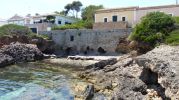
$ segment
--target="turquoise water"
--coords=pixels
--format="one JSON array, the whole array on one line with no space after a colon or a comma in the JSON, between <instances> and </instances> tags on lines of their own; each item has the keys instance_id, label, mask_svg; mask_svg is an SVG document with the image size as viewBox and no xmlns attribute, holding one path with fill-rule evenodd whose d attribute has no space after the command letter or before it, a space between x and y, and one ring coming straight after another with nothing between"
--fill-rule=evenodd
<instances>
[{"instance_id":1,"label":"turquoise water","mask_svg":"<svg viewBox=\"0 0 179 100\"><path fill-rule=\"evenodd\" d=\"M62 68L58 66L54 66L42 63L26 63L24 64L20 64L9 66L4 68L0 68L0 100L74 100L74 97L71 89L71 85L70 84L75 80L76 80L72 75L72 71L70 71L71 69Z\"/></svg>"}]
</instances>

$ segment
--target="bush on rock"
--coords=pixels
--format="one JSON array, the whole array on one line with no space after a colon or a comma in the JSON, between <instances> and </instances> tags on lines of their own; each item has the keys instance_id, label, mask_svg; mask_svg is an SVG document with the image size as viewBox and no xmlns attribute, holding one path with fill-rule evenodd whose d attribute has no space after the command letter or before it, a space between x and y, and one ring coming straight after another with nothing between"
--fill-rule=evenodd
<instances>
[{"instance_id":1,"label":"bush on rock","mask_svg":"<svg viewBox=\"0 0 179 100\"><path fill-rule=\"evenodd\" d=\"M139 42L142 42L150 44L151 46L155 46L158 43L163 42L165 38L168 34L169 33L173 30L175 26L175 22L174 18L173 18L169 15L166 14L162 12L152 12L143 17L141 22L138 24L136 26L133 33L130 35L129 39L132 40Z\"/></svg>"}]
</instances>

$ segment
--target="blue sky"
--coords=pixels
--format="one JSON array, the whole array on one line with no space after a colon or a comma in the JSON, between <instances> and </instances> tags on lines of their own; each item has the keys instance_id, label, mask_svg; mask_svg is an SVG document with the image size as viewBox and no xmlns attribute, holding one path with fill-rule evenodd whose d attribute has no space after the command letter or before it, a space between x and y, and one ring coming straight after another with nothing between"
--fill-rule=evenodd
<instances>
[{"instance_id":1,"label":"blue sky","mask_svg":"<svg viewBox=\"0 0 179 100\"><path fill-rule=\"evenodd\" d=\"M75 0L2 0L0 6L0 18L7 19L14 15L14 14L18 14L19 15L24 16L30 13L30 14L34 15L36 13L42 14L49 13L56 11L59 11L63 10L64 6L68 3L70 3ZM84 6L83 7L93 4L94 5L99 5L101 4L105 6L103 7L109 8L120 7L137 6L153 6L160 5L175 4L176 0L78 0L82 2Z\"/></svg>"}]
</instances>

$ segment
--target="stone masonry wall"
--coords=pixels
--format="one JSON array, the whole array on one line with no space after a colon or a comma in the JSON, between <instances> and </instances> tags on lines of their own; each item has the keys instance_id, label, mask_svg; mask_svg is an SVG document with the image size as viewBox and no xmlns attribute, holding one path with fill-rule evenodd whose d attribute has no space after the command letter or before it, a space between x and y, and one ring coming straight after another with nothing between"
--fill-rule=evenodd
<instances>
[{"instance_id":1,"label":"stone masonry wall","mask_svg":"<svg viewBox=\"0 0 179 100\"><path fill-rule=\"evenodd\" d=\"M109 30L86 30L88 29L81 30L77 30L71 29L73 30L59 30L47 32L38 32L41 34L48 34L56 44L62 50L66 50L70 48L70 50L81 52L89 51L98 52L98 50L100 47L104 49L107 52L115 52L115 50L120 38L125 37L126 37L131 33L131 29L127 29Z\"/></svg>"},{"instance_id":2,"label":"stone masonry wall","mask_svg":"<svg viewBox=\"0 0 179 100\"><path fill-rule=\"evenodd\" d=\"M121 22L107 22L103 23L105 22L95 23L93 25L93 29L110 29L108 30L113 29L125 29L129 26L127 26L127 22L119 21Z\"/></svg>"}]
</instances>

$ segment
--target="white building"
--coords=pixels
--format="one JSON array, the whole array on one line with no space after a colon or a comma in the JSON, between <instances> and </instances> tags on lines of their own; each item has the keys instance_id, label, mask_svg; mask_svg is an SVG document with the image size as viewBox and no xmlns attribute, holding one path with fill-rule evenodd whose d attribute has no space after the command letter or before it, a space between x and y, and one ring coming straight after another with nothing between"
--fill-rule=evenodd
<instances>
[{"instance_id":1,"label":"white building","mask_svg":"<svg viewBox=\"0 0 179 100\"><path fill-rule=\"evenodd\" d=\"M55 24L59 26L62 25L74 23L78 20L76 20L73 18L68 17L64 16L60 15L62 16L56 15L55 16Z\"/></svg>"},{"instance_id":2,"label":"white building","mask_svg":"<svg viewBox=\"0 0 179 100\"><path fill-rule=\"evenodd\" d=\"M19 25L26 26L32 29L33 32L38 33L38 31L50 31L51 29L51 27L56 26L61 26L67 24L71 24L77 22L77 20L73 18L67 17L62 15L52 14L39 15L33 16L27 15L29 16L24 17L18 16L17 14L8 20L8 24L15 24ZM52 16L56 18L55 19L53 22L49 22L47 19L48 16Z\"/></svg>"},{"instance_id":3,"label":"white building","mask_svg":"<svg viewBox=\"0 0 179 100\"><path fill-rule=\"evenodd\" d=\"M2 26L8 23L7 22L7 21L3 19L0 19L0 26Z\"/></svg>"},{"instance_id":4,"label":"white building","mask_svg":"<svg viewBox=\"0 0 179 100\"><path fill-rule=\"evenodd\" d=\"M8 24L13 24L20 25L24 26L25 24L24 18L16 14L17 15L15 15L6 21L8 21Z\"/></svg>"}]
</instances>

